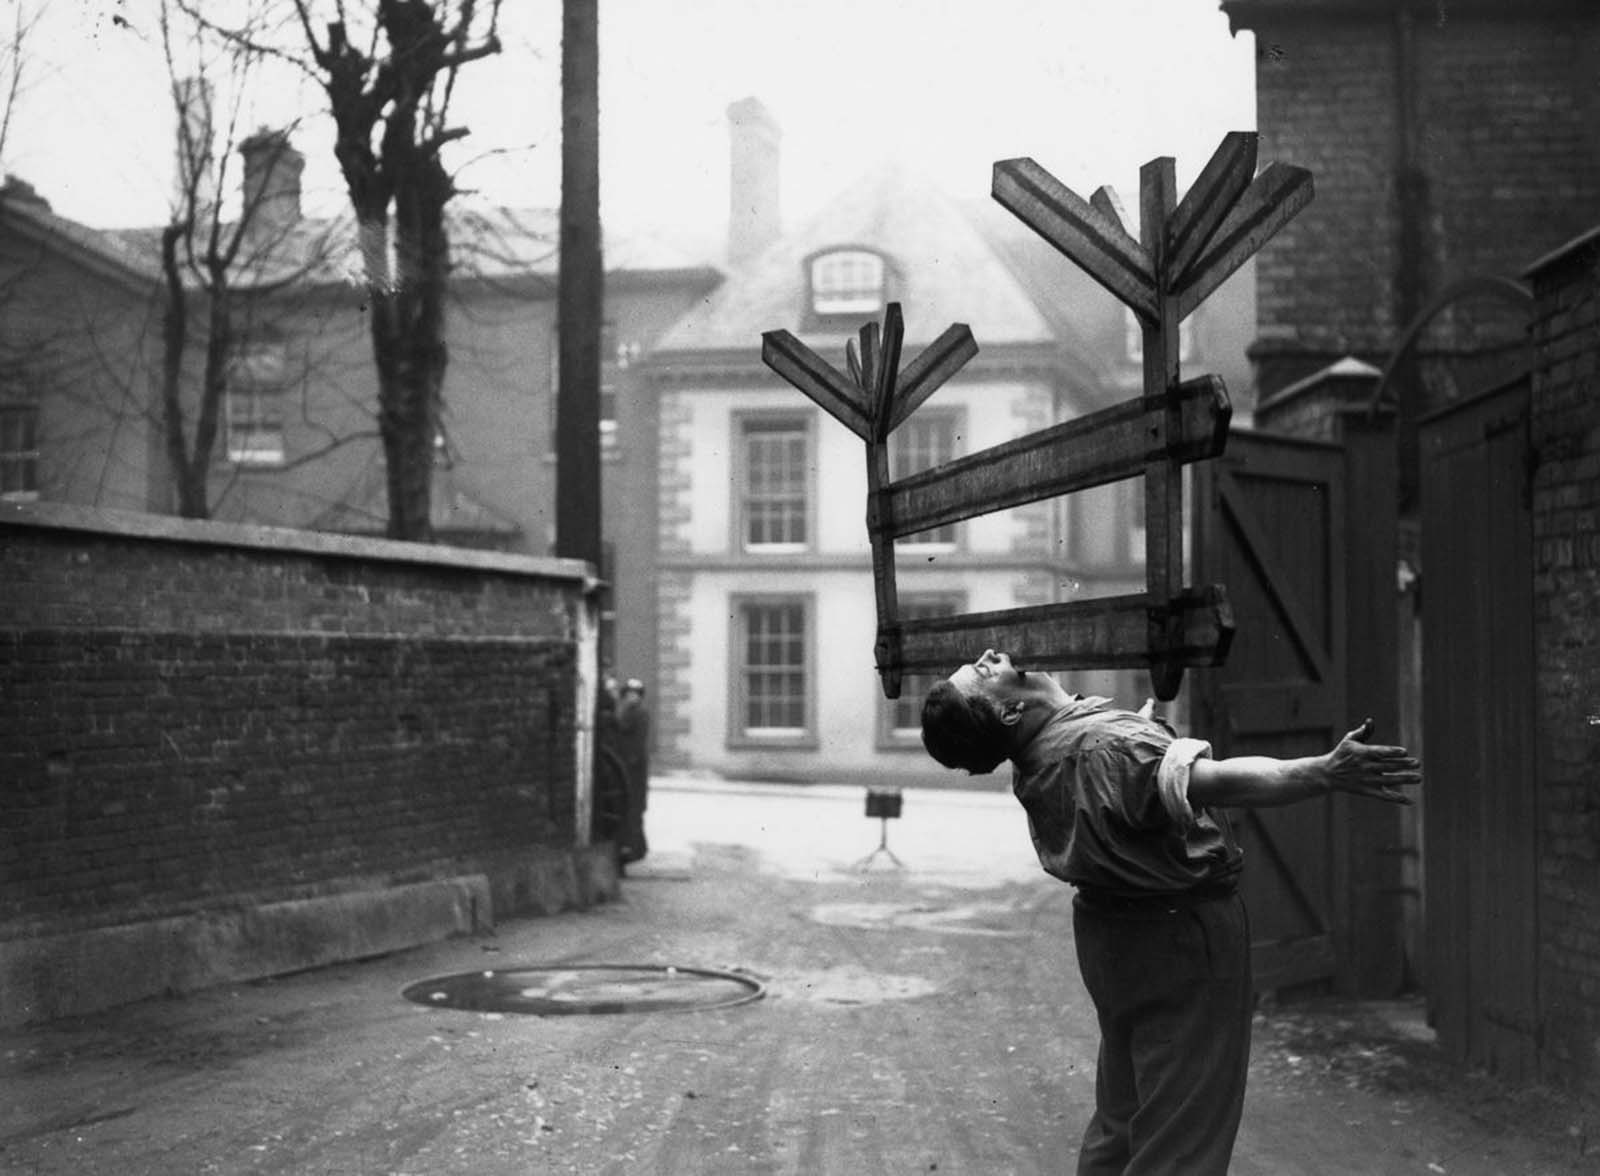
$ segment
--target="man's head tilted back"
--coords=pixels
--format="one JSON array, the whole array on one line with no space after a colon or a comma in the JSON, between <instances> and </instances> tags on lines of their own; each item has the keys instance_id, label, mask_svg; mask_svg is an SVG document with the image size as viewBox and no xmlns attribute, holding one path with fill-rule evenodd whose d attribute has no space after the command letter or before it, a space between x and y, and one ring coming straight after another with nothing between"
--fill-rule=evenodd
<instances>
[{"instance_id":1,"label":"man's head tilted back","mask_svg":"<svg viewBox=\"0 0 1600 1176\"><path fill-rule=\"evenodd\" d=\"M969 697L948 678L935 684L924 698L921 721L923 746L935 760L947 768L962 769L978 776L992 772L1007 756L1009 731L996 704L986 696Z\"/></svg>"},{"instance_id":2,"label":"man's head tilted back","mask_svg":"<svg viewBox=\"0 0 1600 1176\"><path fill-rule=\"evenodd\" d=\"M1046 675L1032 675L1016 670L1008 654L987 650L977 660L962 666L928 692L922 708L922 740L931 757L944 766L987 775L1029 738L1038 725L1040 715L1048 711L1062 692L1058 684Z\"/></svg>"}]
</instances>

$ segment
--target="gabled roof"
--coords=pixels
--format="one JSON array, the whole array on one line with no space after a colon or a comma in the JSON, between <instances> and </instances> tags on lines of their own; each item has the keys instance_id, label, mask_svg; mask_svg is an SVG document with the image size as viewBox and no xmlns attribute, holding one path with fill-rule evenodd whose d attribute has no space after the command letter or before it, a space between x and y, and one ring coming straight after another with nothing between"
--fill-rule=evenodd
<instances>
[{"instance_id":1,"label":"gabled roof","mask_svg":"<svg viewBox=\"0 0 1600 1176\"><path fill-rule=\"evenodd\" d=\"M146 254L112 234L93 229L54 213L47 202L35 195L28 186L9 179L0 193L0 225L39 244L48 244L62 254L129 288L142 292L160 279L159 254Z\"/></svg>"},{"instance_id":2,"label":"gabled roof","mask_svg":"<svg viewBox=\"0 0 1600 1176\"><path fill-rule=\"evenodd\" d=\"M829 247L858 245L885 252L896 274L891 298L903 304L907 349L917 350L956 322L968 323L980 347L1008 344L1054 344L1057 335L1040 307L989 242L978 223L984 215L1010 216L997 206L991 211L966 209L903 165L884 165L856 181L808 221L732 271L720 289L677 323L656 348L655 353L743 350L758 354L764 330L787 329L815 344L842 343L845 332L821 332L804 324L806 285L803 264L808 257Z\"/></svg>"}]
</instances>

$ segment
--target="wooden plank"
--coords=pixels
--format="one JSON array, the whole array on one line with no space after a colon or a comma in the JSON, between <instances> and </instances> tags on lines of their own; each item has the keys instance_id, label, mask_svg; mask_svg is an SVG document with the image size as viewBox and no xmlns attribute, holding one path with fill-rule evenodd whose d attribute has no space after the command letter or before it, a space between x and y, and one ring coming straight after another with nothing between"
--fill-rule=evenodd
<instances>
[{"instance_id":1,"label":"wooden plank","mask_svg":"<svg viewBox=\"0 0 1600 1176\"><path fill-rule=\"evenodd\" d=\"M1176 594L1183 581L1182 473L1180 465L1162 453L1151 457L1144 470L1146 593L1156 600ZM1181 428L1181 405L1171 392L1179 386L1179 326L1175 300L1164 290L1164 277L1159 284L1155 316L1142 323L1142 387L1147 399L1160 397L1166 409L1162 428L1173 433ZM1140 170L1141 245L1159 275L1166 275L1166 228L1176 202L1175 161L1169 157L1159 157L1146 163ZM1175 698L1182 684L1182 666L1164 658L1151 663L1151 691L1162 701ZM1160 651L1178 637L1152 625L1148 640L1152 651Z\"/></svg>"},{"instance_id":2,"label":"wooden plank","mask_svg":"<svg viewBox=\"0 0 1600 1176\"><path fill-rule=\"evenodd\" d=\"M860 348L860 376L859 381L863 403L870 421L873 415L873 392L879 376L879 348L881 329L879 322L871 321L860 326L858 333Z\"/></svg>"},{"instance_id":3,"label":"wooden plank","mask_svg":"<svg viewBox=\"0 0 1600 1176\"><path fill-rule=\"evenodd\" d=\"M880 517L898 537L998 510L1135 476L1154 458L1184 463L1215 457L1225 450L1231 409L1222 379L1208 374L1178 387L1178 428L1168 427L1165 397L1134 399L999 445L891 483L883 492L887 501Z\"/></svg>"},{"instance_id":4,"label":"wooden plank","mask_svg":"<svg viewBox=\"0 0 1600 1176\"><path fill-rule=\"evenodd\" d=\"M1103 185L1090 196L1090 204L1126 235L1129 242L1137 247L1138 242L1127 229L1127 216L1119 195L1110 185Z\"/></svg>"},{"instance_id":5,"label":"wooden plank","mask_svg":"<svg viewBox=\"0 0 1600 1176\"><path fill-rule=\"evenodd\" d=\"M1221 688L1225 696L1231 731L1237 739L1258 736L1283 736L1290 733L1326 730L1330 715L1341 713L1342 701L1327 684L1287 678L1280 680L1225 685Z\"/></svg>"},{"instance_id":6,"label":"wooden plank","mask_svg":"<svg viewBox=\"0 0 1600 1176\"><path fill-rule=\"evenodd\" d=\"M1449 616L1451 625L1424 627L1423 663L1429 670L1422 717L1429 781L1447 784L1422 798L1429 901L1426 935L1430 998L1441 1046L1451 1055L1512 1079L1537 1073L1538 1034L1557 1030L1541 1008L1537 982L1539 822L1535 764L1538 742L1532 705L1534 669L1531 512L1527 499L1527 384L1524 380L1423 422L1419 434L1423 519L1422 554L1429 576L1428 615Z\"/></svg>"},{"instance_id":7,"label":"wooden plank","mask_svg":"<svg viewBox=\"0 0 1600 1176\"><path fill-rule=\"evenodd\" d=\"M1158 599L1175 593L1183 582L1182 488L1180 467L1163 451L1148 456L1144 480L1146 592ZM1172 298L1163 294L1156 301L1156 317L1142 324L1142 387L1147 401L1160 398L1167 411L1162 427L1168 431L1182 428L1182 406L1174 393L1179 387L1179 323ZM1141 239L1158 272L1164 272L1165 227L1175 204L1175 162L1169 157L1159 157L1141 167Z\"/></svg>"},{"instance_id":8,"label":"wooden plank","mask_svg":"<svg viewBox=\"0 0 1600 1176\"><path fill-rule=\"evenodd\" d=\"M888 426L891 431L902 423L941 386L978 353L978 347L967 324L953 324L909 363L900 374Z\"/></svg>"},{"instance_id":9,"label":"wooden plank","mask_svg":"<svg viewBox=\"0 0 1600 1176\"><path fill-rule=\"evenodd\" d=\"M1254 835L1255 847L1277 889L1277 901L1290 900L1308 928L1318 934L1329 931L1326 918L1326 902L1320 893L1314 893L1297 865L1294 855L1297 845L1283 846L1271 823L1272 815L1260 809L1245 809L1241 823L1248 825ZM1329 811L1324 800L1324 814Z\"/></svg>"},{"instance_id":10,"label":"wooden plank","mask_svg":"<svg viewBox=\"0 0 1600 1176\"><path fill-rule=\"evenodd\" d=\"M1255 178L1214 235L1211 245L1182 273L1173 276L1171 288L1177 297L1180 320L1193 310L1312 200L1314 193L1312 174L1307 170L1280 163L1272 163Z\"/></svg>"},{"instance_id":11,"label":"wooden plank","mask_svg":"<svg viewBox=\"0 0 1600 1176\"><path fill-rule=\"evenodd\" d=\"M1171 277L1180 276L1211 240L1217 229L1251 183L1256 170L1259 135L1254 132L1229 132L1174 211L1167 222L1166 272Z\"/></svg>"},{"instance_id":12,"label":"wooden plank","mask_svg":"<svg viewBox=\"0 0 1600 1176\"><path fill-rule=\"evenodd\" d=\"M1147 638L1151 618L1178 617L1182 640L1172 653L1184 665L1215 665L1225 656L1233 634L1232 614L1221 586L1214 585L1188 589L1174 600L1154 608L1143 593L944 617L911 619L899 623L901 654L899 666L880 664L879 670L949 674L990 648L1008 651L1023 669L1058 670L1147 667L1150 663Z\"/></svg>"},{"instance_id":13,"label":"wooden plank","mask_svg":"<svg viewBox=\"0 0 1600 1176\"><path fill-rule=\"evenodd\" d=\"M1321 683L1334 682L1332 654L1319 632L1318 619L1292 586L1293 582L1281 568L1270 547L1267 535L1255 519L1248 500L1241 491L1231 471L1221 471L1218 481L1219 505L1226 513L1238 540L1240 556L1251 564L1268 599L1276 608L1311 680Z\"/></svg>"},{"instance_id":14,"label":"wooden plank","mask_svg":"<svg viewBox=\"0 0 1600 1176\"><path fill-rule=\"evenodd\" d=\"M868 492L868 521L878 625L875 653L877 663L888 668L881 672L881 684L888 698L898 698L900 690L900 666L903 656L900 646L900 632L896 623L899 615L893 540L878 522L875 511L881 508L884 498L880 491L891 477L886 434L866 444Z\"/></svg>"},{"instance_id":15,"label":"wooden plank","mask_svg":"<svg viewBox=\"0 0 1600 1176\"><path fill-rule=\"evenodd\" d=\"M1151 259L1134 243L1125 230L1064 185L1030 158L997 161L993 168L992 194L995 199L1137 313L1148 319L1155 316L1156 283Z\"/></svg>"},{"instance_id":16,"label":"wooden plank","mask_svg":"<svg viewBox=\"0 0 1600 1176\"><path fill-rule=\"evenodd\" d=\"M787 330L763 332L762 360L766 365L865 441L870 437L870 427L860 394L847 377L814 353Z\"/></svg>"},{"instance_id":17,"label":"wooden plank","mask_svg":"<svg viewBox=\"0 0 1600 1176\"><path fill-rule=\"evenodd\" d=\"M891 411L898 377L904 330L901 304L892 301L887 307L883 329L881 349L878 359L878 369L872 384L869 416L874 432L874 441L886 441L890 431Z\"/></svg>"}]
</instances>

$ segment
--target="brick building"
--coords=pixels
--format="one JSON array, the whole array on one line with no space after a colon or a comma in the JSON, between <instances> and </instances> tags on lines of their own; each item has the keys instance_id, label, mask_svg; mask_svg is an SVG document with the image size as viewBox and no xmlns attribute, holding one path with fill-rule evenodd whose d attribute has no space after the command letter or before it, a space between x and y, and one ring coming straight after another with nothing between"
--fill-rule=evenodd
<instances>
[{"instance_id":1,"label":"brick building","mask_svg":"<svg viewBox=\"0 0 1600 1176\"><path fill-rule=\"evenodd\" d=\"M301 217L299 152L282 137L265 132L242 142L244 189L258 195L257 243L234 277L236 339L210 472L211 517L215 520L373 536L385 533L387 510L383 455L375 427L376 383L353 235L345 223ZM159 394L163 303L158 228L102 232L55 215L43 196L14 181L0 195L0 313L7 342L0 350L0 489L4 497L167 513L175 507L162 438ZM432 528L440 543L542 556L552 552L555 532L556 211L480 206L462 199L450 210L453 271L446 326L450 354L433 487ZM620 633L606 635L607 656L632 675L653 637L639 603L650 580L653 539L633 505L652 479L653 435L636 389L635 362L686 309L720 282L720 271L655 234L607 235L601 395L602 528L614 557L603 572L617 583ZM204 348L200 298L193 297L191 368ZM198 372L190 370L184 384L192 399Z\"/></svg>"},{"instance_id":2,"label":"brick building","mask_svg":"<svg viewBox=\"0 0 1600 1176\"><path fill-rule=\"evenodd\" d=\"M1291 161L1314 172L1317 198L1258 254L1258 337L1251 350L1264 396L1349 355L1385 368L1408 326L1438 307L1391 379L1405 437L1421 414L1524 368L1525 300L1481 279L1516 276L1528 262L1587 229L1600 202L1600 89L1600 16L1582 0L1238 0L1223 0L1233 29L1255 35L1258 120L1262 158ZM1403 494L1414 486L1414 470L1403 475Z\"/></svg>"},{"instance_id":3,"label":"brick building","mask_svg":"<svg viewBox=\"0 0 1600 1176\"><path fill-rule=\"evenodd\" d=\"M1600 585L1595 578L1597 349L1595 221L1600 204L1600 9L1568 0L1414 2L1410 0L1223 0L1234 29L1256 35L1258 116L1264 154L1311 168L1317 200L1260 253L1258 275L1259 336L1250 349L1264 400L1288 396L1314 373L1357 372L1366 385L1341 411L1364 415L1382 400L1397 408L1396 485L1400 511L1400 708L1427 766L1420 844L1427 945L1421 979L1442 1045L1457 1057L1518 1079L1550 1078L1592 1087L1600 1073L1600 848L1594 818L1600 747L1591 718Z\"/></svg>"},{"instance_id":4,"label":"brick building","mask_svg":"<svg viewBox=\"0 0 1600 1176\"><path fill-rule=\"evenodd\" d=\"M105 358L137 356L148 340L150 303L157 275L154 261L108 236L54 215L47 202L23 182L9 177L0 194L0 497L6 500L74 502L128 510L164 510L168 496L160 475L159 435L147 410L148 389L137 364L111 364Z\"/></svg>"}]
</instances>

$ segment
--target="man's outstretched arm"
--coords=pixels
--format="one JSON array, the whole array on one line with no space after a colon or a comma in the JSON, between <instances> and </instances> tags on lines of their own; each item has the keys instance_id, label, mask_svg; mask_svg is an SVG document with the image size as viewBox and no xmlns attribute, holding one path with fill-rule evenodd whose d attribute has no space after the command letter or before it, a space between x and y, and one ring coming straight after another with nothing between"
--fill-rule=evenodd
<instances>
[{"instance_id":1,"label":"man's outstretched arm","mask_svg":"<svg viewBox=\"0 0 1600 1176\"><path fill-rule=\"evenodd\" d=\"M1197 759L1190 769L1187 796L1190 805L1209 807L1265 807L1289 804L1338 791L1399 804L1412 804L1411 798L1397 789L1421 784L1421 764L1403 747L1368 744L1373 725L1369 718L1361 726L1347 733L1334 749L1322 755L1291 759L1256 756L1231 757L1223 760Z\"/></svg>"}]
</instances>

